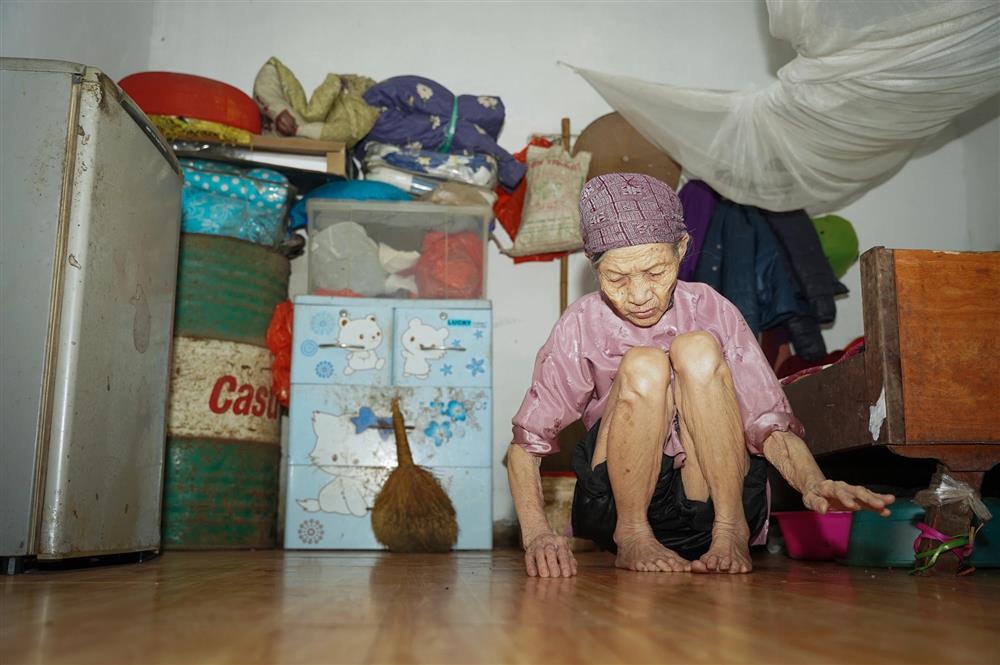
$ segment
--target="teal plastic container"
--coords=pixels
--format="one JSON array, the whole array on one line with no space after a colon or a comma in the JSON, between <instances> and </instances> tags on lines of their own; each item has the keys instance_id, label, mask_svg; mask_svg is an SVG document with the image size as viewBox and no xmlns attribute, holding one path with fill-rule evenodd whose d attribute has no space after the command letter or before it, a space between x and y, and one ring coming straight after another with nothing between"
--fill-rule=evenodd
<instances>
[{"instance_id":1,"label":"teal plastic container","mask_svg":"<svg viewBox=\"0 0 1000 665\"><path fill-rule=\"evenodd\" d=\"M886 519L867 511L860 511L854 514L851 528L847 554L841 562L854 566L883 567L912 567L915 562L913 544L919 533L916 524L924 520L924 509L911 500L901 499L891 506L892 515ZM984 502L994 516L978 534L970 563L978 567L1000 567L1000 499L986 498Z\"/></svg>"}]
</instances>

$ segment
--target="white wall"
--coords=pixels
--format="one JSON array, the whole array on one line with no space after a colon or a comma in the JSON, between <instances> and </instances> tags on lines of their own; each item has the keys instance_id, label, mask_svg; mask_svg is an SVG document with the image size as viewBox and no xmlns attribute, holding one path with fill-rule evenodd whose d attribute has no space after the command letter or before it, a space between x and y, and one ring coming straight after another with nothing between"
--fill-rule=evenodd
<instances>
[{"instance_id":1,"label":"white wall","mask_svg":"<svg viewBox=\"0 0 1000 665\"><path fill-rule=\"evenodd\" d=\"M54 2L35 0L1 0L0 9L0 55L7 57L36 58L65 60L99 67L113 79L117 80L133 72L148 69L154 5L152 1Z\"/></svg>"},{"instance_id":2,"label":"white wall","mask_svg":"<svg viewBox=\"0 0 1000 665\"><path fill-rule=\"evenodd\" d=\"M511 151L521 148L532 132L558 132L560 117L569 116L576 132L610 109L584 81L557 64L556 60L653 81L729 89L766 85L791 53L789 46L769 38L762 2L535 2L531 3L451 2L366 3L232 2L77 3L72 5L35 2L25 6L4 1L2 53L67 58L102 66L115 78L144 68L183 71L220 79L250 92L255 73L267 58L275 54L297 73L307 90L318 84L327 72L366 74L376 79L403 74L420 74L434 79L456 92L500 95L507 108L507 124L500 143ZM951 133L956 139L915 159L892 179L841 212L856 225L863 249L878 244L900 248L1000 249L999 126L995 103L991 109L967 114ZM516 267L495 252L490 255L489 290L495 306L495 518L504 520L514 515L500 461L510 434L509 419L521 401L535 354L558 314L558 264L527 264ZM826 336L831 349L840 346L862 332L858 269L854 267L844 280L854 293L840 303L839 321ZM577 256L571 262L571 300L591 287L587 265Z\"/></svg>"},{"instance_id":3,"label":"white wall","mask_svg":"<svg viewBox=\"0 0 1000 665\"><path fill-rule=\"evenodd\" d=\"M926 150L906 164L899 173L838 213L854 223L862 250L879 245L896 248L962 250L1000 250L1000 99L995 98L986 104L965 114ZM850 296L838 302L838 317L835 325L824 334L829 348L841 348L863 332L860 292L860 267L856 263L842 280L851 291Z\"/></svg>"}]
</instances>

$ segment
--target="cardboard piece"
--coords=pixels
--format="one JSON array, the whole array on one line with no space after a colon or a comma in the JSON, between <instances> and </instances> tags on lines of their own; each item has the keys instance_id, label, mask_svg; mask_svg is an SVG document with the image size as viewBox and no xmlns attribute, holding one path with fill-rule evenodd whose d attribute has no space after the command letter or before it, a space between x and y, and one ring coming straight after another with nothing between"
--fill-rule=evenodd
<instances>
[{"instance_id":1,"label":"cardboard piece","mask_svg":"<svg viewBox=\"0 0 1000 665\"><path fill-rule=\"evenodd\" d=\"M589 151L592 155L587 179L608 173L625 172L646 174L665 182L673 188L677 188L682 166L664 152L648 141L619 114L615 112L600 117L585 128L576 141L572 152Z\"/></svg>"},{"instance_id":2,"label":"cardboard piece","mask_svg":"<svg viewBox=\"0 0 1000 665\"><path fill-rule=\"evenodd\" d=\"M283 137L271 135L251 135L251 144L247 146L236 146L225 144L218 140L204 137L178 138L174 142L182 141L200 144L205 147L196 151L176 150L179 156L226 159L320 172L347 177L347 146L341 142L315 140L297 137Z\"/></svg>"}]
</instances>

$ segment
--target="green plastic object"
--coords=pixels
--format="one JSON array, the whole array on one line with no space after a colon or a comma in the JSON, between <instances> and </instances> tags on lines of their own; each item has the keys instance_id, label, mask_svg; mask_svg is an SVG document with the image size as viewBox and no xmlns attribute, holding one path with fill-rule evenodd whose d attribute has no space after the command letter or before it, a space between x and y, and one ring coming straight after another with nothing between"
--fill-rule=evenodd
<instances>
[{"instance_id":1,"label":"green plastic object","mask_svg":"<svg viewBox=\"0 0 1000 665\"><path fill-rule=\"evenodd\" d=\"M263 549L276 547L278 484L280 446L273 444L239 441L169 437L167 441L162 524L162 545L164 549Z\"/></svg>"},{"instance_id":2,"label":"green plastic object","mask_svg":"<svg viewBox=\"0 0 1000 665\"><path fill-rule=\"evenodd\" d=\"M225 340L265 346L265 336L275 305L286 299L290 268L288 259L269 248L242 240L221 236L183 233L181 237L174 335L198 338Z\"/></svg>"},{"instance_id":3,"label":"green plastic object","mask_svg":"<svg viewBox=\"0 0 1000 665\"><path fill-rule=\"evenodd\" d=\"M837 215L826 215L812 220L820 240L823 251L838 279L843 277L849 268L859 259L859 241L851 222Z\"/></svg>"},{"instance_id":4,"label":"green plastic object","mask_svg":"<svg viewBox=\"0 0 1000 665\"><path fill-rule=\"evenodd\" d=\"M883 518L871 512L861 511L854 514L847 553L842 563L854 566L883 567L913 567L915 559L913 544L920 532L915 525L924 519L924 509L911 500L899 499L890 508L892 512L891 517ZM993 515L993 519L987 522L976 538L971 563L978 567L1000 567L1000 499L986 498L984 502Z\"/></svg>"},{"instance_id":5,"label":"green plastic object","mask_svg":"<svg viewBox=\"0 0 1000 665\"><path fill-rule=\"evenodd\" d=\"M1000 499L994 498L985 498L983 501L993 516L991 520L986 523L975 539L973 554L970 562L977 567L1000 567Z\"/></svg>"}]
</instances>

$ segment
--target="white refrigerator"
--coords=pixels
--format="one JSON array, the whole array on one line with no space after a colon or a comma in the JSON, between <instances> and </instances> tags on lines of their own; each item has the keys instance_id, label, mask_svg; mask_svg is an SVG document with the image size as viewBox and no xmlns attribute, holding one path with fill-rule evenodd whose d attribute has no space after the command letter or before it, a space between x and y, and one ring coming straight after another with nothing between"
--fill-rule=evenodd
<instances>
[{"instance_id":1,"label":"white refrigerator","mask_svg":"<svg viewBox=\"0 0 1000 665\"><path fill-rule=\"evenodd\" d=\"M27 559L50 560L159 550L165 424L183 178L174 155L133 102L101 70L73 63L5 58L0 60L0 411L0 558L3 572L17 572Z\"/></svg>"}]
</instances>

